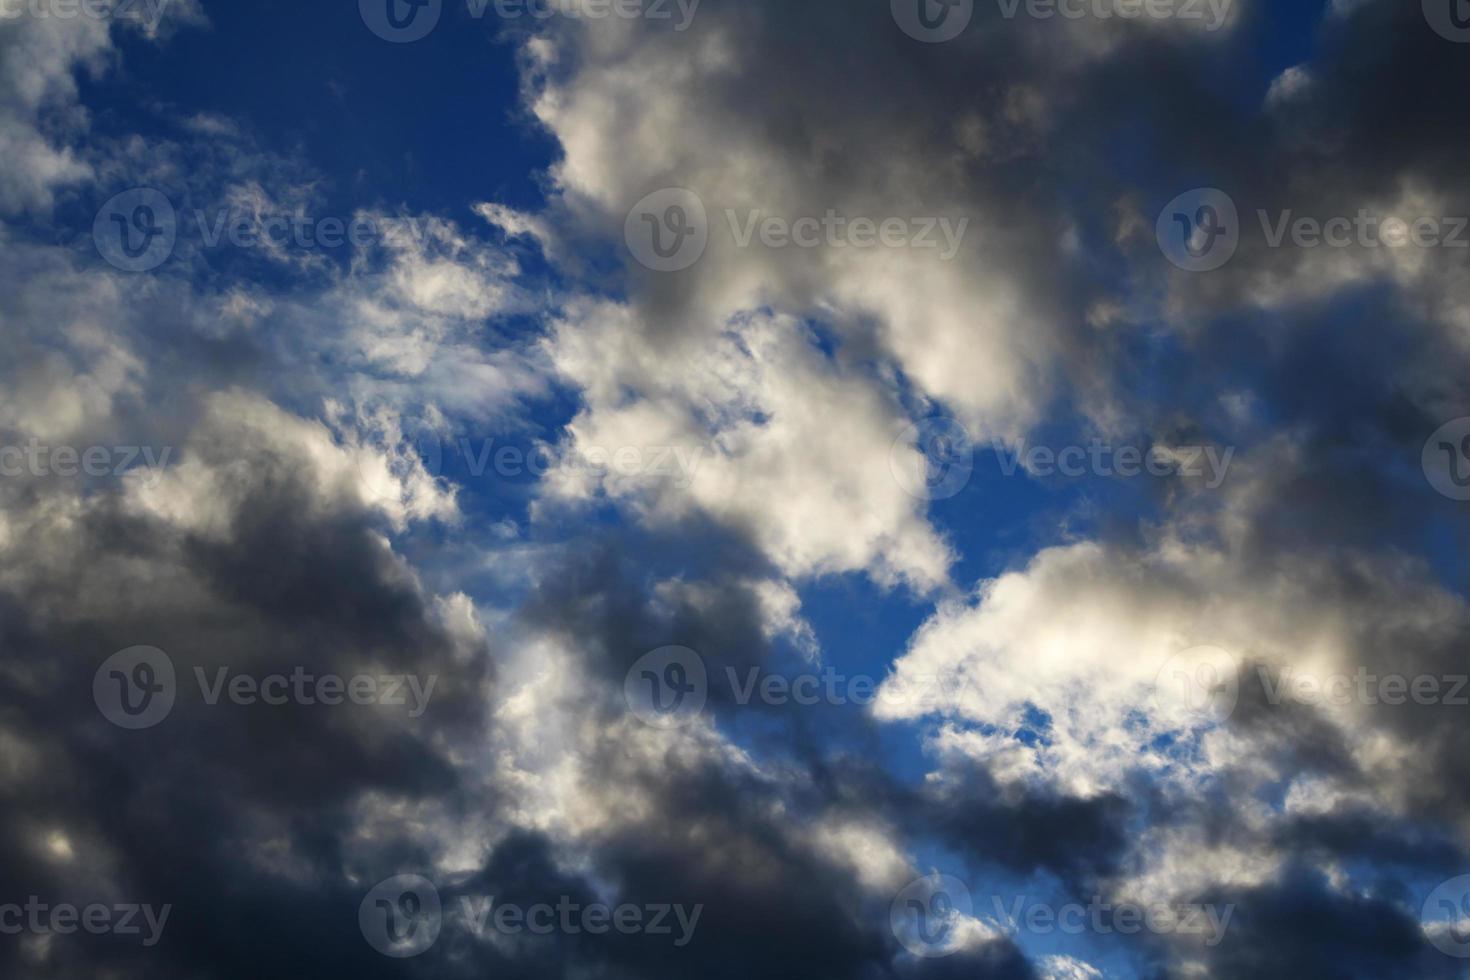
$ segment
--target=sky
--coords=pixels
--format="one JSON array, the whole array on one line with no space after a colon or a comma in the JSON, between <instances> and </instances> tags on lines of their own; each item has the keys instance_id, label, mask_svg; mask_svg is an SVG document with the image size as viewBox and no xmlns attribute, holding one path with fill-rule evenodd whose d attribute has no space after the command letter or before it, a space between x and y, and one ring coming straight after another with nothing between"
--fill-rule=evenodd
<instances>
[{"instance_id":1,"label":"sky","mask_svg":"<svg viewBox=\"0 0 1470 980\"><path fill-rule=\"evenodd\" d=\"M1470 976L1470 523L1470 195L1465 186L1470 9L1464 0L598 0L0 0L0 975L25 979L228 980L244 977L941 980L1456 979Z\"/></svg>"}]
</instances>

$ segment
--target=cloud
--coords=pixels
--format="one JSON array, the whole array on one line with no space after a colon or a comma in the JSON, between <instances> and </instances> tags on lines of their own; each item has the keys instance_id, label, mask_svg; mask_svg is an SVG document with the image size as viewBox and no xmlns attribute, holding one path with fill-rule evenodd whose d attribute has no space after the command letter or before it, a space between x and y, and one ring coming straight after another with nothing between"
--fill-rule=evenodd
<instances>
[{"instance_id":1,"label":"cloud","mask_svg":"<svg viewBox=\"0 0 1470 980\"><path fill-rule=\"evenodd\" d=\"M547 352L562 378L584 393L585 407L569 426L568 451L581 459L597 448L614 457L621 450L682 452L691 461L683 481L646 469L626 474L580 466L558 470L548 479L548 492L559 499L589 500L599 493L634 504L652 522L677 521L695 512L749 532L785 575L804 576L866 570L888 585L902 581L924 591L945 582L951 557L947 544L925 522L920 505L893 477L891 458L902 430L902 416L861 371L834 363L818 349L815 337L794 319L755 315L733 319L719 336L652 345L637 329L625 308L601 304L573 308L550 339Z\"/></svg>"},{"instance_id":2,"label":"cloud","mask_svg":"<svg viewBox=\"0 0 1470 980\"><path fill-rule=\"evenodd\" d=\"M77 78L116 64L116 36L92 20L0 23L0 143L13 163L0 182L0 444L146 445L167 455L90 480L40 472L0 480L0 851L18 893L175 903L168 944L149 954L109 937L0 945L6 975L593 977L1097 977L1119 957L1156 976L1450 975L1414 900L1467 851L1465 729L1452 706L1322 700L1309 687L1356 673L1454 675L1470 617L1443 555L1461 520L1416 472L1424 439L1463 402L1464 285L1449 251L1243 247L1216 274L1177 276L1152 239L1157 204L1206 179L1230 187L1248 221L1256 209L1453 214L1462 209L1460 117L1436 92L1463 90L1464 60L1400 4L1335 4L1310 61L1240 80L1271 9L1237 2L1217 31L1176 19L979 18L953 43L925 46L902 34L882 2L856 8L708 0L687 33L640 21L555 18L516 42L527 113L559 146L542 205L469 202L458 216L355 193L349 215L392 233L338 251L279 241L242 249L187 234L154 274L123 274L104 264L75 213L130 185L156 185L182 215L315 216L345 186L238 118L165 108L167 135L94 135ZM980 442L1143 435L1162 447L1192 440L1239 450L1220 487L1160 479L1119 505L1089 484L1060 504L1040 492L1021 544L981 515L951 528L893 472L918 461L909 422L946 413ZM972 917L952 958L913 957L889 926L894 895L938 863L977 882L1139 902L1212 902L1237 908L1225 943L1143 935L1073 957ZM376 882L407 872L432 876L451 909L463 898L699 903L703 923L689 948L615 938L450 934L418 963L391 962L364 945L350 914ZM103 660L132 646L158 647L187 684L216 671L434 677L428 707L210 704L192 687L158 729L123 732L90 699ZM872 712L738 702L730 675L853 667L872 654L891 694L939 680L952 701L880 698ZM624 700L627 671L647 652L676 643L698 651L712 675L706 710L681 730L646 726ZM704 257L681 273L653 273L624 246L630 207L664 186L697 193L710 223ZM509 433L554 451L556 466L527 489L464 471L461 440ZM842 218L842 247L787 247L759 231L766 218L828 226ZM855 220L929 228L937 247L853 242ZM1167 682L1177 658L1233 695L1223 713ZM842 628L834 585L883 608ZM203 16L184 5L151 39ZM903 651L882 646L917 621Z\"/></svg>"}]
</instances>

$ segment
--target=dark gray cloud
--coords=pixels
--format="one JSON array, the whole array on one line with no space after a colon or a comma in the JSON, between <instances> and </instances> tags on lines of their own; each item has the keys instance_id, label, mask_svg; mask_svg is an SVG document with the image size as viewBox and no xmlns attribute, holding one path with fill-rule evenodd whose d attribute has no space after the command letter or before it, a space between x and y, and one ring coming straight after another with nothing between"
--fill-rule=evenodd
<instances>
[{"instance_id":1,"label":"dark gray cloud","mask_svg":"<svg viewBox=\"0 0 1470 980\"><path fill-rule=\"evenodd\" d=\"M12 977L608 977L1050 978L1025 942L1002 936L937 961L907 955L889 927L889 902L936 848L969 868L1055 882L1072 897L1138 888L1236 907L1228 940L1213 948L1142 938L1125 949L1160 977L1452 977L1456 963L1430 944L1417 918L1423 881L1463 871L1468 731L1455 705L1385 705L1351 716L1276 698L1249 672L1230 720L1199 738L1130 743L1052 743L1057 728L1116 707L1095 657L1020 661L1015 674L1075 713L1016 731L956 714L878 718L847 706L740 705L724 671L809 666L798 610L772 611L772 588L852 572L941 594L948 562L925 509L890 486L886 450L910 411L952 411L981 433L1017 438L1054 419L1077 431L1237 446L1238 472L1221 493L1163 480L1147 493L1156 513L1117 515L1056 585L1032 568L1008 593L1113 638L1229 623L1264 647L1237 650L1250 671L1292 645L1373 672L1461 674L1470 619L1452 581L1465 524L1418 472L1423 440L1467 402L1462 252L1266 247L1255 212L1351 217L1361 208L1463 215L1466 52L1428 30L1415 3L1335 4L1298 75L1258 64L1279 12L1253 1L1219 34L1175 24L1006 20L985 4L959 40L923 46L896 29L886 3L705 2L687 34L638 23L547 25L558 59L522 50L529 98L565 151L534 229L558 270L580 282L541 309L505 250L441 223L428 244L342 267L182 248L172 269L145 283L93 270L28 218L3 231L0 429L6 440L144 441L178 448L172 468L91 483L40 476L0 482L0 899L171 904L165 940L153 949L121 936L3 937L0 972ZM576 393L577 432L699 436L722 450L719 493L541 498L505 544L418 469L374 496L373 412L443 407L482 423L563 386ZM952 266L721 245L686 275L658 276L606 254L634 200L670 183L698 189L717 224L724 208L969 217L972 230ZM256 188L282 202L312 201L314 173L249 144L162 146L150 163L77 127L37 128L47 100L0 96L0 145L37 151L0 183L6 213L82 207L82 188L197 172L179 205ZM702 924L686 948L641 935L486 938L453 926L423 958L397 962L369 948L354 915L372 885L401 873L431 876L448 910L466 899L699 904ZM386 705L207 705L192 680L223 666L234 672L434 676L433 698L419 717ZM1170 197L1205 183L1227 190L1241 211L1243 244L1212 274L1177 273L1154 242L1153 221ZM713 678L705 717L672 734L644 727L621 700L626 672L647 651L674 643L699 651ZM159 727L125 732L92 701L94 673L113 652L141 644L165 650L182 680L178 704ZM948 665L999 661L1049 625L998 618L947 646ZM46 52L45 87L107 48L104 31L57 52L58 36L5 33L0 50ZM902 780L885 767L883 735L904 720L930 771ZM810 436L844 426L852 451L816 458ZM504 595L456 595L459 579L511 584ZM532 312L535 338L483 321Z\"/></svg>"}]
</instances>

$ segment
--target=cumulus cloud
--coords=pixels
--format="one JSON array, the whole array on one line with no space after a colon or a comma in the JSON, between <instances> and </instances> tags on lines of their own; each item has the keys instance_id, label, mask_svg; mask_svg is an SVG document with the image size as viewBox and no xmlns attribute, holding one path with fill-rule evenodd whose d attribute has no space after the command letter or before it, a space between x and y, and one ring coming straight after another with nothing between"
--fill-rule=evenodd
<instances>
[{"instance_id":1,"label":"cumulus cloud","mask_svg":"<svg viewBox=\"0 0 1470 980\"><path fill-rule=\"evenodd\" d=\"M677 341L679 347L648 342L625 307L601 304L572 310L549 341L550 358L562 377L585 393L585 408L569 426L568 451L580 459L596 448L615 457L620 450L683 452L690 462L686 486L659 473L604 471L584 466L559 470L550 476L549 491L560 499L586 500L601 492L645 509L651 521L679 521L695 511L749 532L783 572L794 577L867 570L886 583L902 581L927 590L945 581L951 556L945 543L924 520L920 504L893 476L890 460L903 429L898 408L860 372L833 364L799 320L757 314L732 320L722 334Z\"/></svg>"},{"instance_id":2,"label":"cumulus cloud","mask_svg":"<svg viewBox=\"0 0 1470 980\"><path fill-rule=\"evenodd\" d=\"M123 34L152 48L203 13L175 0L168 20L142 30L85 19L0 21L0 214L0 445L135 446L133 463L84 480L45 470L0 478L0 852L18 895L175 903L169 944L151 952L108 937L31 937L0 947L6 975L192 976L1000 977L1087 980L1126 962L1136 976L1452 976L1444 920L1423 921L1422 896L1465 860L1465 729L1452 705L1327 698L1339 678L1430 675L1452 684L1470 619L1452 564L1463 518L1417 472L1428 433L1464 410L1465 288L1451 249L1273 246L1251 223L1285 214L1453 215L1464 209L1459 105L1467 63L1406 4L1334 2L1316 48L1241 80L1276 21L1266 4L1235 2L1214 26L1177 17L1038 17L982 8L954 41L930 46L904 34L883 2L853 7L706 0L687 32L647 19L554 16L506 29L527 124L556 147L534 204L479 188L456 209L406 204L410 183L369 192L372 170L326 175L289 141L216 109L150 104L163 129L128 135L120 108L96 136L80 78L117 69ZM950 415L977 445L1121 437L1234 449L1221 482L1090 483L1067 496L1023 466L978 514L917 496L901 477L926 463L910 423ZM688 948L625 936L510 936L452 929L419 961L392 961L365 945L351 915L375 883L407 872L432 878L449 910L465 901L686 903L702 916ZM893 926L896 895L937 868L991 891L1231 908L1227 942L1182 934L1099 935L1065 949L978 909L958 916L947 957L918 956ZM195 677L315 672L434 680L421 713L386 705L210 704ZM1244 222L1237 255L1214 274L1185 273L1166 262L1153 233L1162 202L1206 181L1229 190ZM179 212L179 242L152 274L106 265L78 213L138 185L156 186ZM116 728L92 698L99 666L135 646L164 651L184 685L168 719L147 731ZM696 194L707 218L705 254L680 272L654 272L624 240L635 203L669 186ZM626 697L629 672L651 649L692 649L709 672L704 708L683 727L650 726ZM730 678L833 669L886 676L872 709L743 701ZM218 218L317 218L343 198L377 238L337 250L270 238L246 248L209 240ZM480 466L507 433L548 455L547 473L518 484ZM821 230L818 248L767 234L767 220Z\"/></svg>"}]
</instances>

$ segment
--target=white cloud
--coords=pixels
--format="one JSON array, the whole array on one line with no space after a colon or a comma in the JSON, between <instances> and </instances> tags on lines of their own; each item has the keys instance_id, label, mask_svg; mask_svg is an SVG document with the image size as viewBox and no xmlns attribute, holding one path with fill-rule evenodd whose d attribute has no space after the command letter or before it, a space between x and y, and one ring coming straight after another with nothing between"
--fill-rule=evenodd
<instances>
[{"instance_id":1,"label":"white cloud","mask_svg":"<svg viewBox=\"0 0 1470 980\"><path fill-rule=\"evenodd\" d=\"M129 476L129 504L174 526L216 541L232 540L234 516L265 481L275 481L291 473L313 491L309 503L326 515L347 503L380 511L400 530L411 521L454 520L458 513L452 492L425 469L423 461L403 448L405 440L394 416L350 417L340 410L328 411L347 441L339 442L321 422L299 418L255 394L237 390L213 394L206 401L205 412L178 464L163 471ZM387 433L385 445L375 445L366 438L375 433Z\"/></svg>"},{"instance_id":2,"label":"white cloud","mask_svg":"<svg viewBox=\"0 0 1470 980\"><path fill-rule=\"evenodd\" d=\"M50 210L57 189L91 180L95 170L83 141L89 126L89 115L77 102L76 72L85 71L98 75L108 69L114 47L111 30L137 30L151 39L163 37L180 27L206 23L197 0L170 0L158 24L134 18L100 18L92 16L0 16L0 157L6 164L0 171L0 214Z\"/></svg>"},{"instance_id":3,"label":"white cloud","mask_svg":"<svg viewBox=\"0 0 1470 980\"><path fill-rule=\"evenodd\" d=\"M881 582L927 589L945 583L951 555L946 544L923 519L922 502L908 495L891 474L890 454L903 423L894 404L867 378L841 368L814 346L804 326L792 318L756 315L734 318L720 336L650 337L629 323L634 314L624 306L602 303L573 306L547 346L556 370L584 393L585 407L568 428L573 458L596 447L615 453L617 449L671 447L700 455L687 488L656 474L604 472L589 466L564 467L547 476L547 493L562 500L586 501L601 493L629 503L653 523L700 513L749 532L784 572L795 577L866 570Z\"/></svg>"},{"instance_id":4,"label":"white cloud","mask_svg":"<svg viewBox=\"0 0 1470 980\"><path fill-rule=\"evenodd\" d=\"M1103 980L1104 974L1091 965L1068 956L1052 955L1041 958L1037 964L1042 980Z\"/></svg>"}]
</instances>

